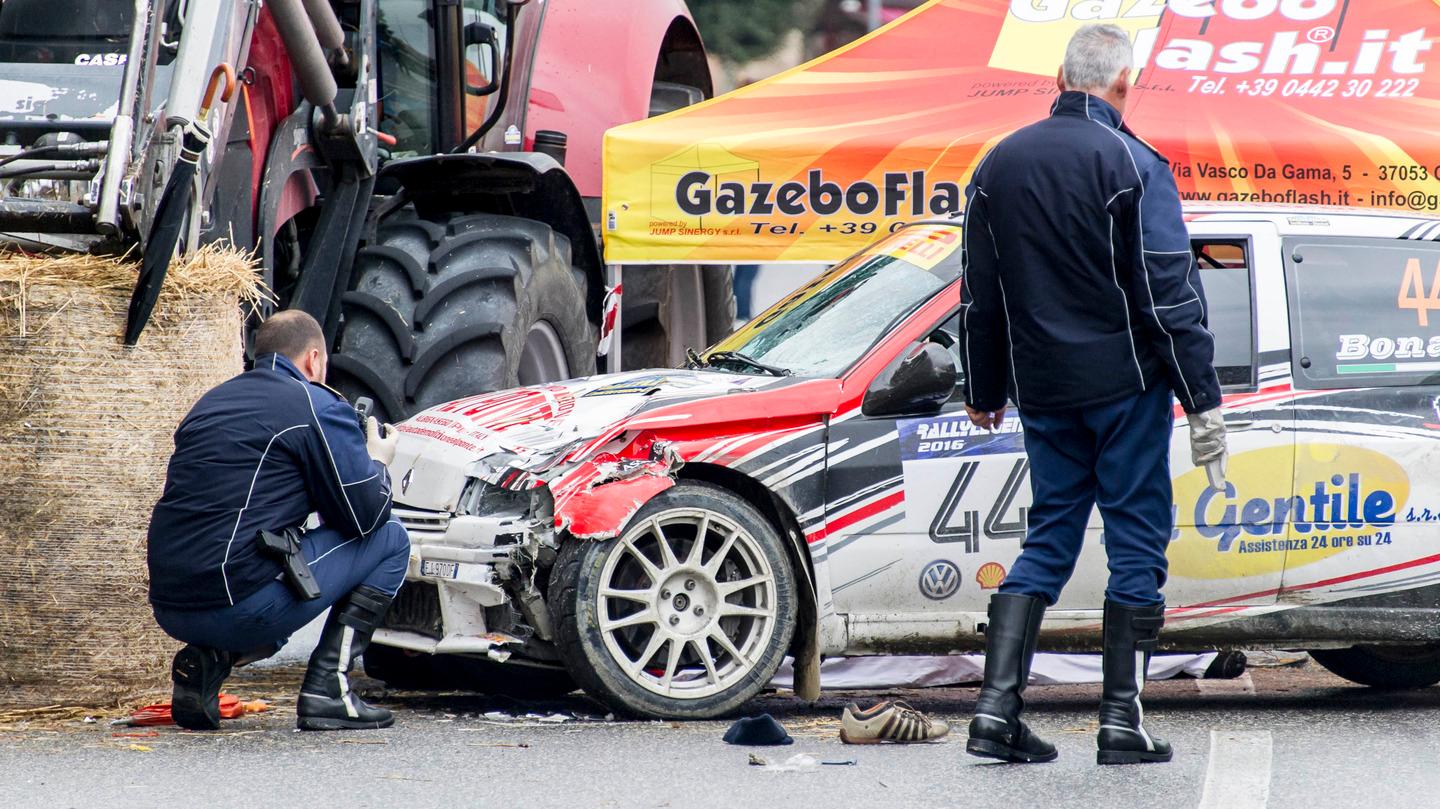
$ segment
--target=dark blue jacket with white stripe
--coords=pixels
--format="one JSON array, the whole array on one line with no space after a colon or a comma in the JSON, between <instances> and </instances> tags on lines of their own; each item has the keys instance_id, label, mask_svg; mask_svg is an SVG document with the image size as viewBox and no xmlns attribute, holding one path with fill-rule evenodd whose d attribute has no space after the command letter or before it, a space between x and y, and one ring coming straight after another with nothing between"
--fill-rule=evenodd
<instances>
[{"instance_id":1,"label":"dark blue jacket with white stripe","mask_svg":"<svg viewBox=\"0 0 1440 809\"><path fill-rule=\"evenodd\" d=\"M962 336L966 402L975 409L992 412L1005 404L1007 395L1023 411L1051 412L1103 405L1137 394L1164 380L1189 414L1218 407L1221 393L1213 366L1214 340L1206 325L1206 304L1168 161L1124 127L1117 110L1101 99L1081 92L1064 92L1054 105L1051 117L1013 133L986 154L967 189L962 304Z\"/></svg>"},{"instance_id":2,"label":"dark blue jacket with white stripe","mask_svg":"<svg viewBox=\"0 0 1440 809\"><path fill-rule=\"evenodd\" d=\"M259 554L255 538L259 529L276 530L303 525L311 512L318 512L325 526L348 536L368 535L388 520L392 488L386 467L369 457L354 408L333 390L308 382L297 368L284 356L272 354L257 358L255 368L212 389L199 400L179 426L162 497L154 509L147 539L151 603L169 608L196 609L231 606L275 578L282 571L279 562Z\"/></svg>"}]
</instances>

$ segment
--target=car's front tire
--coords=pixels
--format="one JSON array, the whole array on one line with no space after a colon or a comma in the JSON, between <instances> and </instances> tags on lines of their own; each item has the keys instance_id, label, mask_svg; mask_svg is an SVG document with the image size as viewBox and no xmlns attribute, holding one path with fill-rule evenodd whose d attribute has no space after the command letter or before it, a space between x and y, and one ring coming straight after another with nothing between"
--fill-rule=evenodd
<instances>
[{"instance_id":1,"label":"car's front tire","mask_svg":"<svg viewBox=\"0 0 1440 809\"><path fill-rule=\"evenodd\" d=\"M1420 646L1382 646L1360 645L1345 649L1327 649L1311 650L1310 655L1326 669L1343 678L1363 685L1385 689L1412 689L1428 687L1440 681L1440 643Z\"/></svg>"},{"instance_id":2,"label":"car's front tire","mask_svg":"<svg viewBox=\"0 0 1440 809\"><path fill-rule=\"evenodd\" d=\"M706 483L683 482L652 499L635 515L617 539L600 541L571 539L563 547L551 576L549 600L562 659L582 688L618 712L642 717L700 719L732 714L765 687L782 661L794 633L797 602L793 572L779 533L756 508L729 491Z\"/></svg>"}]
</instances>

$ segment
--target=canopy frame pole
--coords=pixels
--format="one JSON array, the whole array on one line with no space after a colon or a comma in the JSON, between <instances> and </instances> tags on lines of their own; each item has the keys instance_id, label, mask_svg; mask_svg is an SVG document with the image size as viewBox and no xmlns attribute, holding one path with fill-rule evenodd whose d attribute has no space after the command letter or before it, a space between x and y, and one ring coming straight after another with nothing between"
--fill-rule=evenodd
<instances>
[{"instance_id":1,"label":"canopy frame pole","mask_svg":"<svg viewBox=\"0 0 1440 809\"><path fill-rule=\"evenodd\" d=\"M617 303L612 331L605 364L606 372L615 373L621 370L623 322L623 291L622 289L621 301ZM606 264L607 289L616 289L621 287L622 281L622 264ZM602 319L605 317L602 311Z\"/></svg>"},{"instance_id":2,"label":"canopy frame pole","mask_svg":"<svg viewBox=\"0 0 1440 809\"><path fill-rule=\"evenodd\" d=\"M882 25L882 16L883 0L868 0L866 5L867 17L867 30L872 31L877 30Z\"/></svg>"}]
</instances>

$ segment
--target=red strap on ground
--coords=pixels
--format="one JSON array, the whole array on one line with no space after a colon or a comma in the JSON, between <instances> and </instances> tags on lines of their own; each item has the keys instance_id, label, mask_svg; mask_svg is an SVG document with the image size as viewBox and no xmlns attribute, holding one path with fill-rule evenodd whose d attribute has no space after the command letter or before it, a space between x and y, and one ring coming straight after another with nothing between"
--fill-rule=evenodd
<instances>
[{"instance_id":1,"label":"red strap on ground","mask_svg":"<svg viewBox=\"0 0 1440 809\"><path fill-rule=\"evenodd\" d=\"M150 726L175 724L171 712L171 704L167 702L149 705L136 710L123 724L131 726ZM270 710L268 703L261 701L244 702L234 695L222 693L219 697L220 714L222 719L234 719L249 713L257 713Z\"/></svg>"}]
</instances>

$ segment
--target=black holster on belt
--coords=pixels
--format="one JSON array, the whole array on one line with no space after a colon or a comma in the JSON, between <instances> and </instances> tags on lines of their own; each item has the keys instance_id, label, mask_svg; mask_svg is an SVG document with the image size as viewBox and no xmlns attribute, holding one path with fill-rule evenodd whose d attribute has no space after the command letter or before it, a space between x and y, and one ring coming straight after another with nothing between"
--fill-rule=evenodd
<instances>
[{"instance_id":1,"label":"black holster on belt","mask_svg":"<svg viewBox=\"0 0 1440 809\"><path fill-rule=\"evenodd\" d=\"M301 600L313 600L320 597L321 590L303 554L299 530L295 528L286 528L277 533L261 529L257 533L257 541L261 554L278 560L282 563L285 581Z\"/></svg>"}]
</instances>

